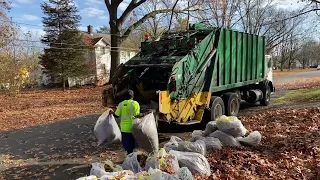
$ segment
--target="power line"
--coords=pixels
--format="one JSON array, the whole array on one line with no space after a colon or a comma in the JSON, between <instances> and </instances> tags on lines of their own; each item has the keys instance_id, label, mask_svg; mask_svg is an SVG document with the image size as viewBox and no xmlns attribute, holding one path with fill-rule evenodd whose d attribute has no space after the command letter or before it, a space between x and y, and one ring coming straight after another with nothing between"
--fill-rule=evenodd
<instances>
[{"instance_id":1,"label":"power line","mask_svg":"<svg viewBox=\"0 0 320 180\"><path fill-rule=\"evenodd\" d=\"M44 26L32 24L27 23L19 22L8 20L1 19L0 21L5 22L6 22L14 24L19 24L23 25L32 26L42 27Z\"/></svg>"},{"instance_id":2,"label":"power line","mask_svg":"<svg viewBox=\"0 0 320 180\"><path fill-rule=\"evenodd\" d=\"M112 49L128 50L128 51L130 50L135 51L139 51L139 49L130 48L122 47L114 47L106 46L96 45L92 46L88 45L75 44L63 43L50 43L53 45L66 45L70 46L85 47L92 47L96 48L98 47ZM30 42L33 43L42 43L41 41L37 40L20 39L14 38L2 38L10 41ZM47 48L49 48L48 46Z\"/></svg>"},{"instance_id":3,"label":"power line","mask_svg":"<svg viewBox=\"0 0 320 180\"><path fill-rule=\"evenodd\" d=\"M16 24L20 24L30 26L40 27L44 28L44 26L32 24L19 22L13 21L11 21L0 19L0 22L8 22ZM93 32L99 34L103 34L113 36L124 37L128 37L133 35L123 35L107 33L101 33ZM78 31L85 32L87 31L82 31L78 29L77 30Z\"/></svg>"},{"instance_id":4,"label":"power line","mask_svg":"<svg viewBox=\"0 0 320 180\"><path fill-rule=\"evenodd\" d=\"M72 50L86 52L92 51L99 52L106 52L106 51L102 49L96 50L98 49L77 49L73 48L57 47L51 47L37 46L33 46L29 45L31 46L23 45L14 45L12 46L18 47L33 48L48 49L66 50ZM113 50L111 48L107 48L107 51L114 52L119 52L119 51ZM121 53L121 49L120 49L120 53ZM127 50L126 52L128 52Z\"/></svg>"}]
</instances>

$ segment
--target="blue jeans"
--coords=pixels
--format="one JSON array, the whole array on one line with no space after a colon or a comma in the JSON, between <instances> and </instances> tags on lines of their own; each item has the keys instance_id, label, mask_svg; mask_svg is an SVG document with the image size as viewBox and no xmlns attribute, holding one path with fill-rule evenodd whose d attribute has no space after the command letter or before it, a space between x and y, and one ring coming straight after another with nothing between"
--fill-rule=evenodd
<instances>
[{"instance_id":1,"label":"blue jeans","mask_svg":"<svg viewBox=\"0 0 320 180\"><path fill-rule=\"evenodd\" d=\"M135 148L135 140L132 134L133 133L127 133L121 132L122 136L122 143L124 148L127 152L128 154L132 153Z\"/></svg>"}]
</instances>

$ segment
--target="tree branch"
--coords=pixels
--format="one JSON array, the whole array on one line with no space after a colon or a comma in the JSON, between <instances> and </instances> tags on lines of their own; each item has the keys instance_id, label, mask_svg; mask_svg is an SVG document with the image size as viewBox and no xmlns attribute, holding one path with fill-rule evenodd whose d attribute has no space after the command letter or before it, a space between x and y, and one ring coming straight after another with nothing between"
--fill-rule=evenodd
<instances>
[{"instance_id":1,"label":"tree branch","mask_svg":"<svg viewBox=\"0 0 320 180\"><path fill-rule=\"evenodd\" d=\"M124 1L122 0L118 0L117 3L117 7Z\"/></svg>"},{"instance_id":2,"label":"tree branch","mask_svg":"<svg viewBox=\"0 0 320 180\"><path fill-rule=\"evenodd\" d=\"M147 20L150 18L154 17L158 14L171 12L173 10L171 9L162 9L160 10L156 10L147 14L144 16L139 20L133 24L129 27L127 29L121 38L121 41L124 41L129 35L132 31L142 24ZM181 13L187 9L182 9L184 10L174 10L175 13ZM194 11L196 11L195 9Z\"/></svg>"},{"instance_id":3,"label":"tree branch","mask_svg":"<svg viewBox=\"0 0 320 180\"><path fill-rule=\"evenodd\" d=\"M133 0L132 0L126 9L118 20L118 25L119 23L122 27L122 25L128 17L133 10L137 7L141 5L143 3L147 1L145 0L141 0L138 2L137 2Z\"/></svg>"},{"instance_id":4,"label":"tree branch","mask_svg":"<svg viewBox=\"0 0 320 180\"><path fill-rule=\"evenodd\" d=\"M105 0L105 3L109 12L110 12L110 8L111 4L110 4L109 0Z\"/></svg>"}]
</instances>

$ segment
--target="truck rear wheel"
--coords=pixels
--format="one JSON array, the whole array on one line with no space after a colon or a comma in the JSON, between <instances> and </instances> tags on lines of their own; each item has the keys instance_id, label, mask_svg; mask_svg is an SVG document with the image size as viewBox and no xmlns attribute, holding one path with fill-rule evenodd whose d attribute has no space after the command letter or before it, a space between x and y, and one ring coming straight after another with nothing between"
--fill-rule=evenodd
<instances>
[{"instance_id":1,"label":"truck rear wheel","mask_svg":"<svg viewBox=\"0 0 320 180\"><path fill-rule=\"evenodd\" d=\"M214 121L220 117L225 114L225 106L223 101L220 97L214 96L211 99L211 121Z\"/></svg>"},{"instance_id":2,"label":"truck rear wheel","mask_svg":"<svg viewBox=\"0 0 320 180\"><path fill-rule=\"evenodd\" d=\"M239 112L240 107L240 103L238 94L234 93L233 93L229 92L231 93L227 93L223 95L223 98L225 106L225 114L228 116L237 116Z\"/></svg>"}]
</instances>

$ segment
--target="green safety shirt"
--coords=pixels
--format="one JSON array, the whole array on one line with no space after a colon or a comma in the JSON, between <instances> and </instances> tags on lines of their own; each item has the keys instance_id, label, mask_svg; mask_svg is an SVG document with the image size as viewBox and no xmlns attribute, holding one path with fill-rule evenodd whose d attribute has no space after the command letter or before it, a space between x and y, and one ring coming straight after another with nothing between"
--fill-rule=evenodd
<instances>
[{"instance_id":1,"label":"green safety shirt","mask_svg":"<svg viewBox=\"0 0 320 180\"><path fill-rule=\"evenodd\" d=\"M121 132L127 133L131 133L132 131L132 125L135 118L135 116L136 116L140 114L140 107L139 103L133 100L124 100L126 101L122 101L118 106L114 114L120 117L120 126Z\"/></svg>"}]
</instances>

